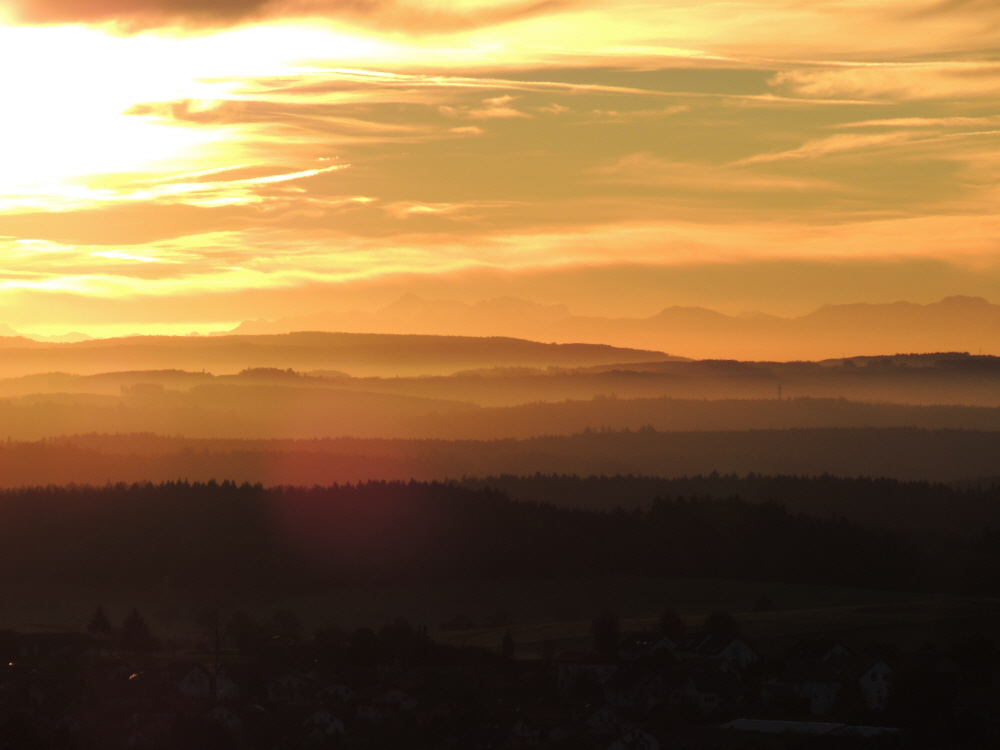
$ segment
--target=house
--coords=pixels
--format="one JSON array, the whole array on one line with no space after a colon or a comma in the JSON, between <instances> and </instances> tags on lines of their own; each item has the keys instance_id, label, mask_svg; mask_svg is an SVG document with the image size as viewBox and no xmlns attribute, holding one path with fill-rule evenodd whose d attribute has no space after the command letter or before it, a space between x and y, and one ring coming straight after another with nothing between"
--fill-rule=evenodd
<instances>
[{"instance_id":1,"label":"house","mask_svg":"<svg viewBox=\"0 0 1000 750\"><path fill-rule=\"evenodd\" d=\"M570 737L574 735L574 731L570 726L564 725L558 725L550 728L546 734L548 742L561 744L566 742Z\"/></svg>"},{"instance_id":2,"label":"house","mask_svg":"<svg viewBox=\"0 0 1000 750\"><path fill-rule=\"evenodd\" d=\"M207 669L202 664L196 664L187 669L181 678L175 682L180 693L186 697L207 699L213 697L213 680Z\"/></svg>"},{"instance_id":3,"label":"house","mask_svg":"<svg viewBox=\"0 0 1000 750\"><path fill-rule=\"evenodd\" d=\"M377 705L373 702L367 702L363 703L359 703L356 708L356 715L359 720L372 721L378 720L387 716L386 707Z\"/></svg>"},{"instance_id":4,"label":"house","mask_svg":"<svg viewBox=\"0 0 1000 750\"><path fill-rule=\"evenodd\" d=\"M417 713L416 717L417 721L423 724L428 724L438 720L447 719L455 715L458 710L458 704L453 700L442 700L428 707L425 703L424 709Z\"/></svg>"},{"instance_id":5,"label":"house","mask_svg":"<svg viewBox=\"0 0 1000 750\"><path fill-rule=\"evenodd\" d=\"M617 663L609 657L603 656L595 652L566 652L559 655L553 660L556 672L557 689L561 695L568 695L575 687L585 682L591 682L601 685L617 670Z\"/></svg>"},{"instance_id":6,"label":"house","mask_svg":"<svg viewBox=\"0 0 1000 750\"><path fill-rule=\"evenodd\" d=\"M649 670L641 669L631 666L627 666L617 670L604 681L603 688L605 700L609 705L619 709L644 712L660 701L663 690L661 681Z\"/></svg>"},{"instance_id":7,"label":"house","mask_svg":"<svg viewBox=\"0 0 1000 750\"><path fill-rule=\"evenodd\" d=\"M238 698L240 693L240 687L224 667L220 667L215 676L215 685L214 692L216 699L221 701L228 700L234 700Z\"/></svg>"},{"instance_id":8,"label":"house","mask_svg":"<svg viewBox=\"0 0 1000 750\"><path fill-rule=\"evenodd\" d=\"M516 742L516 744L532 744L537 743L540 739L542 734L541 729L533 727L522 719L518 719L512 727L510 731L510 735Z\"/></svg>"},{"instance_id":9,"label":"house","mask_svg":"<svg viewBox=\"0 0 1000 750\"><path fill-rule=\"evenodd\" d=\"M767 734L827 735L830 731L844 725L836 723L810 722L800 721L749 719L737 719L721 726L726 729Z\"/></svg>"},{"instance_id":10,"label":"house","mask_svg":"<svg viewBox=\"0 0 1000 750\"><path fill-rule=\"evenodd\" d=\"M313 727L321 735L327 736L345 733L345 726L342 720L336 717L325 709L320 709L309 716L306 722L306 726Z\"/></svg>"},{"instance_id":11,"label":"house","mask_svg":"<svg viewBox=\"0 0 1000 750\"><path fill-rule=\"evenodd\" d=\"M211 722L229 731L237 731L242 728L242 721L237 715L227 708L223 706L217 706L206 714Z\"/></svg>"},{"instance_id":12,"label":"house","mask_svg":"<svg viewBox=\"0 0 1000 750\"><path fill-rule=\"evenodd\" d=\"M657 739L647 732L639 728L634 728L624 734L612 743L607 750L659 750L660 744Z\"/></svg>"},{"instance_id":13,"label":"house","mask_svg":"<svg viewBox=\"0 0 1000 750\"><path fill-rule=\"evenodd\" d=\"M713 672L691 671L686 674L679 687L675 687L670 694L670 702L676 705L690 705L703 717L710 716L720 711L737 706L741 700L742 694L738 677L732 672Z\"/></svg>"},{"instance_id":14,"label":"house","mask_svg":"<svg viewBox=\"0 0 1000 750\"><path fill-rule=\"evenodd\" d=\"M860 685L866 707L870 710L883 710L885 706L894 671L880 659L866 669L862 666L855 670L855 674L861 673L857 680Z\"/></svg>"},{"instance_id":15,"label":"house","mask_svg":"<svg viewBox=\"0 0 1000 750\"><path fill-rule=\"evenodd\" d=\"M419 704L418 700L399 689L393 688L380 695L375 702L390 706L397 710L406 711L414 710Z\"/></svg>"},{"instance_id":16,"label":"house","mask_svg":"<svg viewBox=\"0 0 1000 750\"><path fill-rule=\"evenodd\" d=\"M811 715L816 716L825 716L831 714L835 707L837 698L840 693L841 683L837 675L829 670L823 669L820 662L813 662L808 665L801 664L787 670L780 682L790 689L791 693L798 698L806 701Z\"/></svg>"},{"instance_id":17,"label":"house","mask_svg":"<svg viewBox=\"0 0 1000 750\"><path fill-rule=\"evenodd\" d=\"M134 728L124 744L127 748L135 748L161 747L168 739L177 717L171 713L158 712L154 713L134 713L131 717L131 723Z\"/></svg>"},{"instance_id":18,"label":"house","mask_svg":"<svg viewBox=\"0 0 1000 750\"><path fill-rule=\"evenodd\" d=\"M603 705L583 722L587 732L591 734L605 736L612 736L617 734L623 722L621 717L615 709L608 705Z\"/></svg>"},{"instance_id":19,"label":"house","mask_svg":"<svg viewBox=\"0 0 1000 750\"><path fill-rule=\"evenodd\" d=\"M749 664L759 660L759 654L742 638L721 636L709 633L702 632L693 634L685 638L678 650L678 656L704 656L722 658L734 665L744 669Z\"/></svg>"},{"instance_id":20,"label":"house","mask_svg":"<svg viewBox=\"0 0 1000 750\"><path fill-rule=\"evenodd\" d=\"M99 642L90 635L72 632L15 633L9 630L0 631L0 656L3 662L22 661L26 660L36 663L54 658L78 659L89 653L97 653Z\"/></svg>"},{"instance_id":21,"label":"house","mask_svg":"<svg viewBox=\"0 0 1000 750\"><path fill-rule=\"evenodd\" d=\"M834 639L804 639L797 642L789 651L789 658L794 659L809 659L822 661L833 658L840 658L853 656L852 652L842 643Z\"/></svg>"},{"instance_id":22,"label":"house","mask_svg":"<svg viewBox=\"0 0 1000 750\"><path fill-rule=\"evenodd\" d=\"M682 656L682 667L685 672L693 672L729 674L739 677L740 672L739 668L725 658L709 656L689 655Z\"/></svg>"},{"instance_id":23,"label":"house","mask_svg":"<svg viewBox=\"0 0 1000 750\"><path fill-rule=\"evenodd\" d=\"M338 682L331 682L324 687L320 692L319 697L321 699L345 702L354 697L355 693L350 687Z\"/></svg>"},{"instance_id":24,"label":"house","mask_svg":"<svg viewBox=\"0 0 1000 750\"><path fill-rule=\"evenodd\" d=\"M420 705L418 700L398 688L394 688L380 694L369 702L360 703L356 709L356 714L359 719L371 721L383 719L403 711L413 711Z\"/></svg>"},{"instance_id":25,"label":"house","mask_svg":"<svg viewBox=\"0 0 1000 750\"><path fill-rule=\"evenodd\" d=\"M633 662L650 656L658 652L666 650L673 653L677 646L669 637L656 633L646 632L627 635L619 644L617 651L619 658L625 662Z\"/></svg>"},{"instance_id":26,"label":"house","mask_svg":"<svg viewBox=\"0 0 1000 750\"><path fill-rule=\"evenodd\" d=\"M306 703L309 692L310 682L306 679L297 675L287 674L268 683L267 688L267 697L269 702L290 705L302 705Z\"/></svg>"},{"instance_id":27,"label":"house","mask_svg":"<svg viewBox=\"0 0 1000 750\"><path fill-rule=\"evenodd\" d=\"M807 701L811 715L821 716L832 713L846 685L859 688L862 704L869 710L879 710L885 707L893 672L891 668L880 660L855 657L842 657L823 660L805 659L790 663L778 680L778 684L787 687L798 697Z\"/></svg>"},{"instance_id":28,"label":"house","mask_svg":"<svg viewBox=\"0 0 1000 750\"><path fill-rule=\"evenodd\" d=\"M167 671L175 676L172 681L182 696L189 698L227 700L234 700L239 697L240 691L239 686L225 667L220 667L217 673L213 676L209 669L201 664L188 665L182 664L176 664Z\"/></svg>"},{"instance_id":29,"label":"house","mask_svg":"<svg viewBox=\"0 0 1000 750\"><path fill-rule=\"evenodd\" d=\"M723 725L723 728L738 731L785 735L792 734L831 737L842 737L865 738L896 735L900 733L900 729L888 727L854 726L836 723L751 719L738 719Z\"/></svg>"}]
</instances>

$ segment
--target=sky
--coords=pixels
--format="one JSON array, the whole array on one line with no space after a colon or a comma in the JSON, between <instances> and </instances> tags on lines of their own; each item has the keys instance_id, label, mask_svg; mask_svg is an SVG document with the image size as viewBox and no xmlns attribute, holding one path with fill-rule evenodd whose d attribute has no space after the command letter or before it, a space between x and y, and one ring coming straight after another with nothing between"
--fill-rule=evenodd
<instances>
[{"instance_id":1,"label":"sky","mask_svg":"<svg viewBox=\"0 0 1000 750\"><path fill-rule=\"evenodd\" d=\"M754 0L719 2L600 0L440 0L0 0L0 322L40 334L79 330L97 335L225 330L242 320L302 315L328 309L373 309L406 292L472 302L504 294L567 307L577 315L642 316L676 304L797 316L829 302L935 301L950 294L972 294L1000 303L1000 5L992 0Z\"/></svg>"}]
</instances>

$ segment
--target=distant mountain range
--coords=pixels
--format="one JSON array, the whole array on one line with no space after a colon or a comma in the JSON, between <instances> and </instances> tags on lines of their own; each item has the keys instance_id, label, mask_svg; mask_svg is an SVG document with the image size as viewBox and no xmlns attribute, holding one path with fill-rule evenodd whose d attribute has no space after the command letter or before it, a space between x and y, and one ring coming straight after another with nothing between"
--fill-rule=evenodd
<instances>
[{"instance_id":1,"label":"distant mountain range","mask_svg":"<svg viewBox=\"0 0 1000 750\"><path fill-rule=\"evenodd\" d=\"M672 306L649 318L613 318L573 315L565 306L542 304L506 297L469 304L453 300L426 300L409 293L377 312L326 312L274 320L247 320L226 335L207 337L217 345L197 341L199 337L133 337L96 341L79 332L55 336L26 335L0 323L0 349L46 349L53 344L103 348L107 346L150 347L190 348L203 354L219 347L231 351L248 337L308 332L396 335L377 344L371 339L362 347L375 346L375 360L389 358L405 372L444 372L469 367L527 365L577 366L615 362L636 362L644 359L663 360L667 351L676 359L732 359L762 361L816 360L911 353L962 352L1000 355L1000 306L978 297L955 296L926 305L912 303L825 305L806 315L790 319L758 313L732 316L703 308ZM175 362L161 356L99 369L68 367L71 372L97 372L112 369L153 369L158 367L217 368L218 356L202 362L195 356ZM597 357L568 355L568 350L526 353L529 342L602 345L633 350L619 359L608 350ZM290 366L302 369L339 367L340 356L307 356L286 362L272 357L242 357L243 366ZM58 355L33 355L44 369L0 369L0 376L63 369ZM468 341L501 336L507 344L493 343L473 354ZM429 344L432 337L449 337L438 366L432 367L438 344ZM263 348L301 347L304 342L270 340ZM333 343L331 339L320 346L348 351L361 341ZM419 346L413 338L404 344L403 335L427 336ZM408 368L404 360L413 355L421 361ZM86 359L82 349L69 359ZM305 348L314 348L317 342L312 339ZM380 367L367 373L388 372ZM453 337L467 337L462 345Z\"/></svg>"},{"instance_id":2,"label":"distant mountain range","mask_svg":"<svg viewBox=\"0 0 1000 750\"><path fill-rule=\"evenodd\" d=\"M272 321L245 321L232 332L244 334L282 333L306 330L492 336L500 335L555 342L601 343L614 346L660 350L695 359L716 358L754 360L812 360L867 355L959 351L1000 355L1000 306L978 297L955 296L926 305L912 303L825 305L802 317L785 318L755 313L735 317L699 307L668 307L650 318L612 318L575 316L563 305L550 306L511 298L499 298L472 305L452 300L432 301L409 294L375 313L324 313Z\"/></svg>"},{"instance_id":3,"label":"distant mountain range","mask_svg":"<svg viewBox=\"0 0 1000 750\"><path fill-rule=\"evenodd\" d=\"M146 370L207 370L216 374L233 373L252 368L293 368L297 370L335 370L356 375L442 375L470 369L505 367L576 367L626 363L662 362L673 358L659 351L628 349L589 344L553 344L502 337L391 335L335 332L301 332L277 335L177 336L140 336L91 340L72 343L41 342L21 337L0 338L0 378L59 372L84 375L113 371Z\"/></svg>"},{"instance_id":4,"label":"distant mountain range","mask_svg":"<svg viewBox=\"0 0 1000 750\"><path fill-rule=\"evenodd\" d=\"M555 327L574 318L565 305L545 305L509 297L496 298L471 305L453 300L427 300L412 294L407 294L375 313L353 311L344 313L324 312L303 316L285 318L274 321L260 320L246 321L231 332L242 334L286 333L296 331L335 331L476 336L509 336L542 340L536 335L549 327Z\"/></svg>"},{"instance_id":5,"label":"distant mountain range","mask_svg":"<svg viewBox=\"0 0 1000 750\"><path fill-rule=\"evenodd\" d=\"M52 342L77 342L93 339L89 335L77 332L71 332L64 334L47 336L34 334L30 335L23 334L17 331L7 324L0 323L0 337L9 338L22 338L29 341Z\"/></svg>"}]
</instances>

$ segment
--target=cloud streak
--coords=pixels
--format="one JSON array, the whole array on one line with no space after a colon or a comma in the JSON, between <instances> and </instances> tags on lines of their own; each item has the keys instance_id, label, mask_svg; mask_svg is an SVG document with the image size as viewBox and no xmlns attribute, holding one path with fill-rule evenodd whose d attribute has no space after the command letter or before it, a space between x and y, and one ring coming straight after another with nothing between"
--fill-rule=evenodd
<instances>
[{"instance_id":1,"label":"cloud streak","mask_svg":"<svg viewBox=\"0 0 1000 750\"><path fill-rule=\"evenodd\" d=\"M588 170L596 179L613 184L625 184L673 188L686 191L702 191L716 194L753 191L778 192L813 190L828 190L835 186L820 179L763 174L732 167L667 161L646 153L630 154L614 163Z\"/></svg>"},{"instance_id":2,"label":"cloud streak","mask_svg":"<svg viewBox=\"0 0 1000 750\"><path fill-rule=\"evenodd\" d=\"M14 19L25 24L60 24L64 23L113 24L122 30L134 32L149 29L175 26L188 27L226 27L245 23L296 18L321 18L340 19L418 33L452 32L490 26L559 10L569 5L568 0L531 0L527 2L476 4L464 7L461 3L439 4L429 7L425 3L396 0L7 0L4 4Z\"/></svg>"},{"instance_id":3,"label":"cloud streak","mask_svg":"<svg viewBox=\"0 0 1000 750\"><path fill-rule=\"evenodd\" d=\"M903 101L994 98L1000 95L1000 64L989 62L941 61L926 63L862 65L846 66L827 69L801 69L784 71L772 77L770 84L778 90L795 96L820 99L834 99L843 98Z\"/></svg>"},{"instance_id":4,"label":"cloud streak","mask_svg":"<svg viewBox=\"0 0 1000 750\"><path fill-rule=\"evenodd\" d=\"M912 139L914 134L906 131L874 134L839 134L810 141L797 148L778 152L759 154L736 162L734 166L745 166L773 162L813 159L898 145Z\"/></svg>"}]
</instances>

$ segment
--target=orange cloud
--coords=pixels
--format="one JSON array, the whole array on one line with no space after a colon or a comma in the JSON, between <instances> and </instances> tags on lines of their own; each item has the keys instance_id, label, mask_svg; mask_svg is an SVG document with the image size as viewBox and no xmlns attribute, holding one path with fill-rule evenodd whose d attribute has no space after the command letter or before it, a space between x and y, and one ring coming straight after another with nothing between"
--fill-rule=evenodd
<instances>
[{"instance_id":1,"label":"orange cloud","mask_svg":"<svg viewBox=\"0 0 1000 750\"><path fill-rule=\"evenodd\" d=\"M456 107L445 105L439 106L439 111L449 117L464 117L481 120L492 119L527 118L532 116L508 105L517 97L505 95L498 97L486 99L481 103L485 106L477 107Z\"/></svg>"},{"instance_id":2,"label":"orange cloud","mask_svg":"<svg viewBox=\"0 0 1000 750\"><path fill-rule=\"evenodd\" d=\"M769 83L781 91L787 91L796 96L832 99L841 98L872 99L911 101L958 98L995 98L1000 92L1000 65L994 62L964 61L935 61L903 64L848 64L826 69L795 69L776 74Z\"/></svg>"},{"instance_id":3,"label":"orange cloud","mask_svg":"<svg viewBox=\"0 0 1000 750\"><path fill-rule=\"evenodd\" d=\"M428 8L419 3L406 3L395 0L7 0L2 4L10 9L12 16L22 23L39 25L67 23L112 24L123 30L132 31L173 26L200 27L222 27L278 18L323 17L360 21L376 19L380 28L393 28L418 32L455 31L493 25L544 13L567 5L566 0L532 0L528 2L494 4L469 8L440 6Z\"/></svg>"},{"instance_id":4,"label":"orange cloud","mask_svg":"<svg viewBox=\"0 0 1000 750\"><path fill-rule=\"evenodd\" d=\"M832 186L830 182L818 179L753 173L735 167L668 161L643 152L629 155L611 164L589 170L598 180L610 183L676 188L691 191L701 191L721 193L751 191L780 192L784 191L829 190Z\"/></svg>"}]
</instances>

